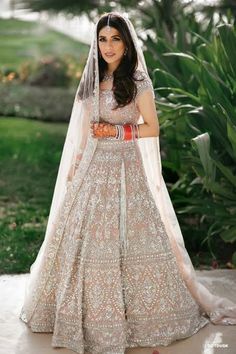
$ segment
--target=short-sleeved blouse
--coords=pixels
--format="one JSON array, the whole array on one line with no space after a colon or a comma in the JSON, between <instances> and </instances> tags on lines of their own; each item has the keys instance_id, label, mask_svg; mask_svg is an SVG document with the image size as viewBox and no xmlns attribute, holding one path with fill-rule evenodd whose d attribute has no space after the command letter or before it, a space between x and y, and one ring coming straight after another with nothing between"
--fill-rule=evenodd
<instances>
[{"instance_id":1,"label":"short-sleeved blouse","mask_svg":"<svg viewBox=\"0 0 236 354\"><path fill-rule=\"evenodd\" d=\"M102 121L113 124L124 124L126 123L133 124L137 123L138 119L139 119L140 113L138 109L137 100L140 94L146 90L153 90L151 81L149 77L143 72L138 69L135 73L135 78L143 81L135 81L137 89L137 93L135 99L130 102L130 103L123 107L118 108L114 110L113 109L117 105L112 89L108 89L100 90L99 107L99 112L101 120Z\"/></svg>"}]
</instances>

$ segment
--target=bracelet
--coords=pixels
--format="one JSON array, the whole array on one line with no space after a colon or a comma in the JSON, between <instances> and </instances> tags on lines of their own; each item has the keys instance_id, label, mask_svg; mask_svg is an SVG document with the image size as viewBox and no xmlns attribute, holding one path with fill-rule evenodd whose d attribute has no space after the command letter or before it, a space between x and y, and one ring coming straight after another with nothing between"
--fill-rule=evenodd
<instances>
[{"instance_id":1,"label":"bracelet","mask_svg":"<svg viewBox=\"0 0 236 354\"><path fill-rule=\"evenodd\" d=\"M124 140L132 140L133 136L132 131L133 133L133 126L129 124L125 124L123 125L124 133Z\"/></svg>"},{"instance_id":2,"label":"bracelet","mask_svg":"<svg viewBox=\"0 0 236 354\"><path fill-rule=\"evenodd\" d=\"M124 133L123 128L123 126L121 125L115 125L116 129L116 134L115 139L119 140L123 140Z\"/></svg>"},{"instance_id":3,"label":"bracelet","mask_svg":"<svg viewBox=\"0 0 236 354\"><path fill-rule=\"evenodd\" d=\"M122 125L115 125L116 129L116 132L115 139L120 140L130 140L134 141L135 139L139 139L140 137L138 124L126 124Z\"/></svg>"},{"instance_id":4,"label":"bracelet","mask_svg":"<svg viewBox=\"0 0 236 354\"><path fill-rule=\"evenodd\" d=\"M134 132L134 137L135 139L139 139L140 138L139 133L139 129L138 124L134 124L134 129L133 134Z\"/></svg>"}]
</instances>

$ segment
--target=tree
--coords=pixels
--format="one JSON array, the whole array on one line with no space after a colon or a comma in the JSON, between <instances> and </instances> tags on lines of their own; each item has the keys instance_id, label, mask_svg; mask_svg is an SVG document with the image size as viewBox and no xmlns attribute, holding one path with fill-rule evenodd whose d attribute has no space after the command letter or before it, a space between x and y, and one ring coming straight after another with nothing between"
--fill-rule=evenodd
<instances>
[{"instance_id":1,"label":"tree","mask_svg":"<svg viewBox=\"0 0 236 354\"><path fill-rule=\"evenodd\" d=\"M98 15L107 11L111 11L116 9L122 11L127 11L135 24L139 27L158 30L158 33L163 35L171 41L174 36L174 32L175 22L181 21L181 17L186 7L187 9L192 2L192 0L183 3L181 0L152 0L148 1L132 0L119 0L114 5L114 1L108 0L87 0L86 2L82 0L18 0L21 7L33 10L34 11L44 11L63 12L71 14L79 14L86 13L90 18L95 19Z\"/></svg>"},{"instance_id":2,"label":"tree","mask_svg":"<svg viewBox=\"0 0 236 354\"><path fill-rule=\"evenodd\" d=\"M91 19L95 20L99 14L116 9L122 11L128 11L131 15L133 21L143 25L144 28L151 28L156 30L172 42L175 31L175 24L180 22L184 15L189 14L193 14L197 11L205 13L208 18L211 18L213 13L225 14L231 11L235 18L236 14L236 4L235 0L216 0L214 4L208 5L203 3L199 3L193 0L151 0L147 1L133 0L120 0L115 2L111 0L27 0L14 0L19 3L21 7L33 10L34 11L44 11L63 12L75 15L84 13L88 15Z\"/></svg>"},{"instance_id":3,"label":"tree","mask_svg":"<svg viewBox=\"0 0 236 354\"><path fill-rule=\"evenodd\" d=\"M100 5L100 0L85 0L87 1L81 0L18 0L19 5L23 8L38 12L45 11L51 11L56 13L63 12L68 13L74 15L86 13L90 18L90 15L91 11L99 7Z\"/></svg>"}]
</instances>

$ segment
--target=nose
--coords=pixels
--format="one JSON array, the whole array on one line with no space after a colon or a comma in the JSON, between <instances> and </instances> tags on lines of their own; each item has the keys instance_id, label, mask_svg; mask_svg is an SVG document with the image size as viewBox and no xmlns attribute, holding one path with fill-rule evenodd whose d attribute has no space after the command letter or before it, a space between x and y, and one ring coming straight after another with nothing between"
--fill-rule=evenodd
<instances>
[{"instance_id":1,"label":"nose","mask_svg":"<svg viewBox=\"0 0 236 354\"><path fill-rule=\"evenodd\" d=\"M113 45L112 41L108 41L107 44L107 49L112 49L113 47Z\"/></svg>"}]
</instances>

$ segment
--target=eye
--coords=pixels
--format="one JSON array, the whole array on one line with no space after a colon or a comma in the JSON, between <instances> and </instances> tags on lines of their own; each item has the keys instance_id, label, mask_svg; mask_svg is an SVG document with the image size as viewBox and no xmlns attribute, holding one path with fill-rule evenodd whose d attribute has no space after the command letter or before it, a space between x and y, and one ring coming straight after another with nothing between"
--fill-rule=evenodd
<instances>
[{"instance_id":1,"label":"eye","mask_svg":"<svg viewBox=\"0 0 236 354\"><path fill-rule=\"evenodd\" d=\"M105 40L106 39L102 37L100 38L99 39L100 42L104 42Z\"/></svg>"},{"instance_id":2,"label":"eye","mask_svg":"<svg viewBox=\"0 0 236 354\"><path fill-rule=\"evenodd\" d=\"M121 40L120 37L114 37L114 39L113 37L114 41L120 41Z\"/></svg>"}]
</instances>

